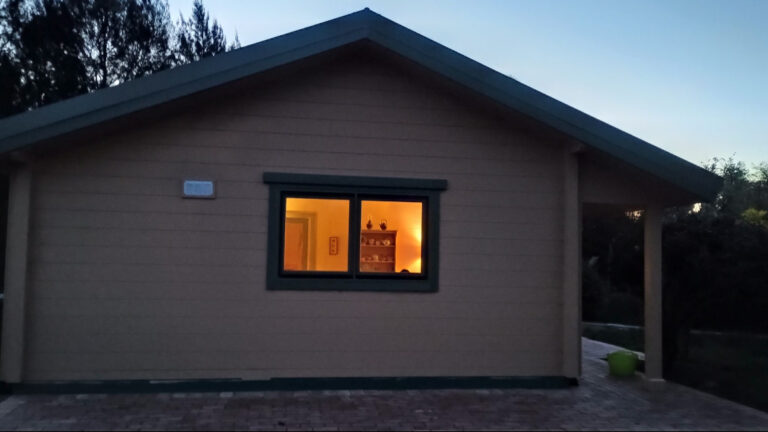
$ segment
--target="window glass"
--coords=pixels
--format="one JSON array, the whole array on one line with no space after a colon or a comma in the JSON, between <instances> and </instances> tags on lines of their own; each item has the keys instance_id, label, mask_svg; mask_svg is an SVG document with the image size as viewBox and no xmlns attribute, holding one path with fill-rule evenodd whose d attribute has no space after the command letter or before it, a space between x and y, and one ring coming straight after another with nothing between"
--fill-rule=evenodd
<instances>
[{"instance_id":1,"label":"window glass","mask_svg":"<svg viewBox=\"0 0 768 432\"><path fill-rule=\"evenodd\" d=\"M300 198L286 197L285 204L283 246L283 271L348 272L349 217L350 201L345 199L332 199Z\"/></svg>"},{"instance_id":2,"label":"window glass","mask_svg":"<svg viewBox=\"0 0 768 432\"><path fill-rule=\"evenodd\" d=\"M360 271L367 273L405 273L418 274L422 273L423 209L423 202L361 200L361 206Z\"/></svg>"}]
</instances>

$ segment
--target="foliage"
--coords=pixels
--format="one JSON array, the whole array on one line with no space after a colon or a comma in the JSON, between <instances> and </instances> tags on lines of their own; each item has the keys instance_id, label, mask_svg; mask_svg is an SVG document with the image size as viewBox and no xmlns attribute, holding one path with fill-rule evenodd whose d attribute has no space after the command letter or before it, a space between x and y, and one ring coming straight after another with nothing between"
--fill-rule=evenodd
<instances>
[{"instance_id":1,"label":"foliage","mask_svg":"<svg viewBox=\"0 0 768 432\"><path fill-rule=\"evenodd\" d=\"M749 223L756 225L762 226L763 228L768 229L768 210L759 210L755 208L749 208L742 213L742 219Z\"/></svg>"},{"instance_id":2,"label":"foliage","mask_svg":"<svg viewBox=\"0 0 768 432\"><path fill-rule=\"evenodd\" d=\"M666 334L665 346L671 359L686 359L688 352L688 336L691 329L741 330L759 332L768 332L768 324L763 318L765 309L768 305L768 265L768 230L761 226L752 224L727 214L713 217L707 214L689 213L666 224L664 232L664 319Z\"/></svg>"},{"instance_id":3,"label":"foliage","mask_svg":"<svg viewBox=\"0 0 768 432\"><path fill-rule=\"evenodd\" d=\"M52 0L40 0L32 4L19 0L8 0L2 4L3 11L0 15L4 22L1 26L0 41L3 81L0 86L6 91L0 105L4 110L0 115L5 115L19 111L24 107L34 107L77 95L88 90L85 83L86 71L80 56L82 52L83 38L77 30L82 25L81 16L77 7L69 2Z\"/></svg>"},{"instance_id":4,"label":"foliage","mask_svg":"<svg viewBox=\"0 0 768 432\"><path fill-rule=\"evenodd\" d=\"M584 321L606 321L602 314L604 301L603 300L609 291L610 287L606 280L598 271L595 267L596 260L592 259L584 262L582 269L582 305L583 303L582 317Z\"/></svg>"},{"instance_id":5,"label":"foliage","mask_svg":"<svg viewBox=\"0 0 768 432\"><path fill-rule=\"evenodd\" d=\"M735 161L732 156L728 158L714 158L705 164L705 168L723 177L724 181L723 189L718 195L713 204L713 208L717 213L737 217L750 208L768 210L768 161L755 165L751 173L744 162Z\"/></svg>"},{"instance_id":6,"label":"foliage","mask_svg":"<svg viewBox=\"0 0 768 432\"><path fill-rule=\"evenodd\" d=\"M607 215L594 218L586 217L583 222L583 255L585 259L582 272L583 316L584 320L628 324L642 324L643 268L642 244L643 232L642 219L621 213L614 215Z\"/></svg>"},{"instance_id":7,"label":"foliage","mask_svg":"<svg viewBox=\"0 0 768 432\"><path fill-rule=\"evenodd\" d=\"M644 336L642 327L622 326L617 326L610 324L591 323L587 322L582 325L583 336L587 338L604 342L634 351L644 352Z\"/></svg>"},{"instance_id":8,"label":"foliage","mask_svg":"<svg viewBox=\"0 0 768 432\"><path fill-rule=\"evenodd\" d=\"M177 26L171 21L166 0L0 0L0 117L17 113L98 89L107 87L228 50L223 31L216 21L209 27L209 15L199 0L195 2L192 19L188 21L181 20ZM239 47L237 39L228 49Z\"/></svg>"},{"instance_id":9,"label":"foliage","mask_svg":"<svg viewBox=\"0 0 768 432\"><path fill-rule=\"evenodd\" d=\"M88 74L87 86L89 90L103 88L146 75L172 66L174 60L171 42L171 33L172 27L166 3L147 0L91 0L82 3L83 25L83 58Z\"/></svg>"},{"instance_id":10,"label":"foliage","mask_svg":"<svg viewBox=\"0 0 768 432\"><path fill-rule=\"evenodd\" d=\"M202 58L219 54L223 52L227 51L227 43L222 29L215 19L211 25L209 16L205 9L201 0L195 0L193 6L193 13L190 19L186 20L181 16L179 22L179 29L177 35L177 42L178 50L177 55L182 63L197 61ZM229 49L234 49L239 48L239 41L236 36L235 42L231 45Z\"/></svg>"}]
</instances>

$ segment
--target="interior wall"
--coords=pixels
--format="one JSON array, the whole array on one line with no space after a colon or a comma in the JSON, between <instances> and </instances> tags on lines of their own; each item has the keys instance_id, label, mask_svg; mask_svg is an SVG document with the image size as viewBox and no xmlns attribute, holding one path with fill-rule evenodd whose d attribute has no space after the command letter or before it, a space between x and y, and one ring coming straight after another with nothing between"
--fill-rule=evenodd
<instances>
[{"instance_id":1,"label":"interior wall","mask_svg":"<svg viewBox=\"0 0 768 432\"><path fill-rule=\"evenodd\" d=\"M348 200L319 199L308 199L304 198L296 199L288 198L285 209L290 212L301 212L315 215L316 227L310 229L310 233L314 234L314 238L310 242L314 264L314 268L310 267L309 270L324 271L347 271L348 264L349 210L350 204ZM330 255L329 241L332 236L338 237L338 254Z\"/></svg>"}]
</instances>

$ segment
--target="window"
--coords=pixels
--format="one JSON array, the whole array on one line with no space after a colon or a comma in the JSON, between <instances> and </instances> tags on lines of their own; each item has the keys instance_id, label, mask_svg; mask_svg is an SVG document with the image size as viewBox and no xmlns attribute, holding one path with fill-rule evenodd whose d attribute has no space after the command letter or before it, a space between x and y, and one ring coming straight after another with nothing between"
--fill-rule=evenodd
<instances>
[{"instance_id":1,"label":"window","mask_svg":"<svg viewBox=\"0 0 768 432\"><path fill-rule=\"evenodd\" d=\"M360 203L361 209L361 238L359 255L360 263L360 272L367 273L396 273L421 274L422 268L424 204L421 200L412 201L370 200L362 199Z\"/></svg>"},{"instance_id":2,"label":"window","mask_svg":"<svg viewBox=\"0 0 768 432\"><path fill-rule=\"evenodd\" d=\"M270 187L270 201L267 256L267 289L310 290L437 291L439 193L446 188L445 180L307 175L299 174L265 173L264 180Z\"/></svg>"},{"instance_id":3,"label":"window","mask_svg":"<svg viewBox=\"0 0 768 432\"><path fill-rule=\"evenodd\" d=\"M308 198L286 197L283 227L283 263L282 268L284 272L309 272L313 271L326 272L348 272L348 260L346 256L348 241L350 200L337 198ZM322 239L336 237L337 248L333 253L325 253ZM338 244L342 245L340 252Z\"/></svg>"}]
</instances>

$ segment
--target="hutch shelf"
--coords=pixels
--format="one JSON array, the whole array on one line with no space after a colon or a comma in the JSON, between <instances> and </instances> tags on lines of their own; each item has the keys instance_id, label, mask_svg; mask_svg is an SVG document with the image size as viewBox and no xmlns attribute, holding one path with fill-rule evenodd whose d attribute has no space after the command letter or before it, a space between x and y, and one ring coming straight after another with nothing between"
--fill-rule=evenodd
<instances>
[{"instance_id":1,"label":"hutch shelf","mask_svg":"<svg viewBox=\"0 0 768 432\"><path fill-rule=\"evenodd\" d=\"M396 244L397 230L365 230L361 230L360 259L360 270L364 272L382 272L391 273L395 272L396 254Z\"/></svg>"}]
</instances>

